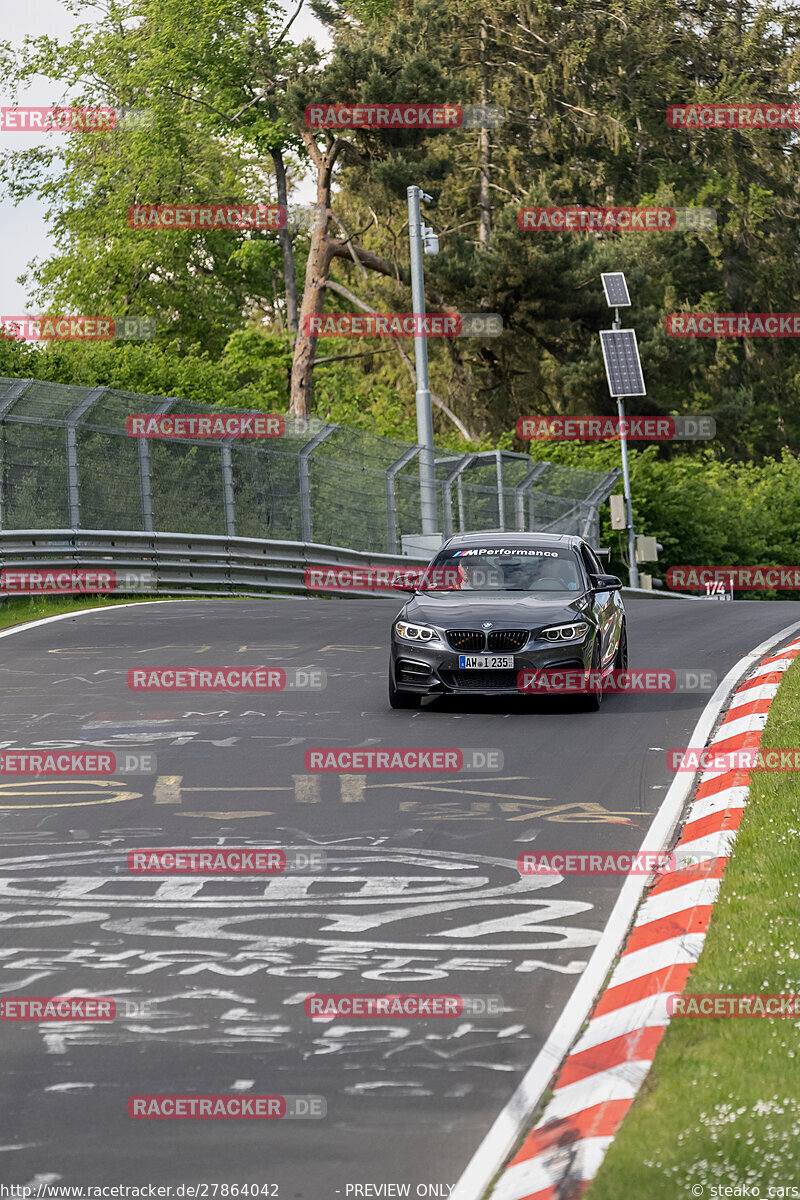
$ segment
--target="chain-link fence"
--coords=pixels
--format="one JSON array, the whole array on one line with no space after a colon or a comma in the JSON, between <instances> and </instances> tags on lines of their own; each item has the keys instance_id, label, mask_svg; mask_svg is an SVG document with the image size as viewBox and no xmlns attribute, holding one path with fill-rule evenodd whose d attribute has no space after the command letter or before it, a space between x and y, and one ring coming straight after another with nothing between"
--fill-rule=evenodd
<instances>
[{"instance_id":1,"label":"chain-link fence","mask_svg":"<svg viewBox=\"0 0 800 1200\"><path fill-rule=\"evenodd\" d=\"M189 533L312 542L373 552L399 553L404 534L418 534L422 527L417 446L336 425L287 419L284 436L273 439L143 439L126 435L126 417L135 414L242 414L240 409L205 405L174 398L148 396L107 387L88 388L0 377L0 530L69 529ZM436 451L438 526L446 535L466 529L518 529L581 534L596 546L599 538L598 506L612 492L620 473L532 463L528 455L496 451L456 455Z\"/></svg>"}]
</instances>

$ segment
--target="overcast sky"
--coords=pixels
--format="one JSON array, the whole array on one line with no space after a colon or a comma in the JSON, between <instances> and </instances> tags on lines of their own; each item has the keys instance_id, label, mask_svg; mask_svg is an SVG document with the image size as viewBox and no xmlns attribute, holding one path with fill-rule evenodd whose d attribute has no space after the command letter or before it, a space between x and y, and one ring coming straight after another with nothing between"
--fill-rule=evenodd
<instances>
[{"instance_id":1,"label":"overcast sky","mask_svg":"<svg viewBox=\"0 0 800 1200\"><path fill-rule=\"evenodd\" d=\"M0 316L20 315L37 310L29 301L27 290L15 281L33 258L45 258L54 250L45 221L45 206L34 199L27 199L16 208L9 200L0 199L0 245L4 269L0 276ZM1 37L19 46L26 34L34 36L46 33L64 40L76 24L87 22L91 9L77 18L70 13L61 0L4 0ZM60 97L56 87L51 81L41 79L27 91L19 95L16 102L27 106L48 105ZM310 35L320 44L329 45L327 32L310 12L302 11L292 26L292 36L299 40ZM46 144L63 135L55 133L36 136L0 130L0 147L20 149L42 142ZM297 6L297 0L282 0L288 16ZM4 91L0 91L0 102L6 106L13 99ZM309 189L309 196L299 191L295 199L301 202L314 198Z\"/></svg>"}]
</instances>

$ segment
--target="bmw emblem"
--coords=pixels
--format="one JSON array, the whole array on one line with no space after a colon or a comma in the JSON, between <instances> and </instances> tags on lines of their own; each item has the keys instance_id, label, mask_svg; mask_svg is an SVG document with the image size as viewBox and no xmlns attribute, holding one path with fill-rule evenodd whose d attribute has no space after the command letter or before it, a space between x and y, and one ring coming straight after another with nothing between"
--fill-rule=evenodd
<instances>
[{"instance_id":1,"label":"bmw emblem","mask_svg":"<svg viewBox=\"0 0 800 1200\"><path fill-rule=\"evenodd\" d=\"M482 628L486 630L493 628L493 623L491 622L483 622L482 624Z\"/></svg>"}]
</instances>

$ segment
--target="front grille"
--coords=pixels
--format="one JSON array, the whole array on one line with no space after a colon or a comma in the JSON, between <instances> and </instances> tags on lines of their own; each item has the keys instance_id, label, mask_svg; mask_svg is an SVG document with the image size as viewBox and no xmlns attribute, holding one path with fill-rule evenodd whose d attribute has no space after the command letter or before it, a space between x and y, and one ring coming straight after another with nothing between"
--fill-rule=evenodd
<instances>
[{"instance_id":1,"label":"front grille","mask_svg":"<svg viewBox=\"0 0 800 1200\"><path fill-rule=\"evenodd\" d=\"M485 648L485 635L482 631L470 630L447 630L447 638L450 645L454 650L465 652L482 652Z\"/></svg>"},{"instance_id":2,"label":"front grille","mask_svg":"<svg viewBox=\"0 0 800 1200\"><path fill-rule=\"evenodd\" d=\"M455 688L492 689L517 689L518 670L445 670L441 671L442 678L447 686Z\"/></svg>"},{"instance_id":3,"label":"front grille","mask_svg":"<svg viewBox=\"0 0 800 1200\"><path fill-rule=\"evenodd\" d=\"M507 653L520 650L527 644L529 634L527 630L501 630L489 633L488 638L488 650L499 653Z\"/></svg>"},{"instance_id":4,"label":"front grille","mask_svg":"<svg viewBox=\"0 0 800 1200\"><path fill-rule=\"evenodd\" d=\"M397 662L397 672L398 682L409 684L425 684L430 682L431 668L428 664L402 659Z\"/></svg>"}]
</instances>

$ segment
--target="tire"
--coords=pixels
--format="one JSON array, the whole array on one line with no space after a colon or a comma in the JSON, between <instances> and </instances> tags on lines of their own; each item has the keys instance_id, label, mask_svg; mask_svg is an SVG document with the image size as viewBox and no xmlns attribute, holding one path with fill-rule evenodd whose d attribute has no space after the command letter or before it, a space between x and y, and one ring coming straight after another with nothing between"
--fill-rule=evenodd
<instances>
[{"instance_id":1,"label":"tire","mask_svg":"<svg viewBox=\"0 0 800 1200\"><path fill-rule=\"evenodd\" d=\"M626 622L623 620L617 652L614 661L614 669L624 671L628 671L628 652L627 629Z\"/></svg>"},{"instance_id":2,"label":"tire","mask_svg":"<svg viewBox=\"0 0 800 1200\"><path fill-rule=\"evenodd\" d=\"M595 712L599 710L602 704L603 698L603 692L602 690L595 692L591 692L581 698L580 709L582 711ZM601 670L601 660L600 635L599 632L593 647L591 670L593 674Z\"/></svg>"},{"instance_id":3,"label":"tire","mask_svg":"<svg viewBox=\"0 0 800 1200\"><path fill-rule=\"evenodd\" d=\"M395 686L390 676L389 683L389 702L392 709L416 709L420 707L422 697L418 694L399 691Z\"/></svg>"}]
</instances>

